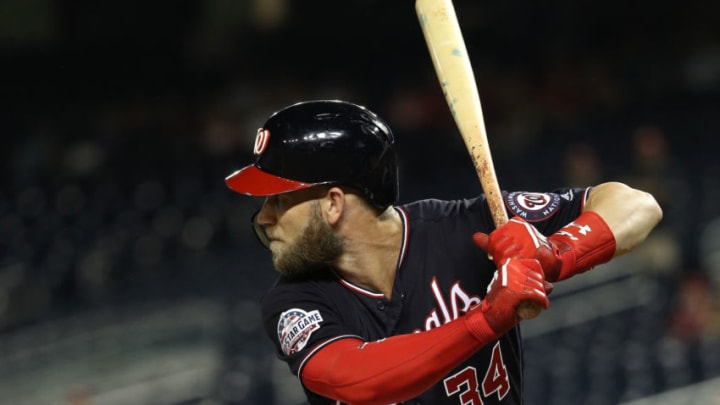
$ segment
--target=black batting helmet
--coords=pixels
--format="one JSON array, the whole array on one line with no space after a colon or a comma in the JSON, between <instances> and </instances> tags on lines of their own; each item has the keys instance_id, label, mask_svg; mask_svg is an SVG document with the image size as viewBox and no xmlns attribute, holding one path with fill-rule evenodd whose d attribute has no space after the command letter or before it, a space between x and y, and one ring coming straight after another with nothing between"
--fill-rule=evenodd
<instances>
[{"instance_id":1,"label":"black batting helmet","mask_svg":"<svg viewBox=\"0 0 720 405\"><path fill-rule=\"evenodd\" d=\"M388 125L374 113L362 106L338 100L318 100L293 104L273 114L258 131L255 141L255 162L226 177L226 185L236 192L252 196L267 196L305 188L321 184L339 184L351 186L360 190L378 208L383 209L397 202L399 193L397 161L394 146L394 137Z\"/></svg>"}]
</instances>

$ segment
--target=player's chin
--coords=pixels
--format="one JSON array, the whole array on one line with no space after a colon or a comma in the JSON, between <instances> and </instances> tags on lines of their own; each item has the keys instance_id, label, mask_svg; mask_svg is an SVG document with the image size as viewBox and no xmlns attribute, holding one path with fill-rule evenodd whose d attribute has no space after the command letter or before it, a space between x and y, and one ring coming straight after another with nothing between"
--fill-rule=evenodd
<instances>
[{"instance_id":1,"label":"player's chin","mask_svg":"<svg viewBox=\"0 0 720 405\"><path fill-rule=\"evenodd\" d=\"M284 273L283 268L284 268L282 254L276 246L274 248L271 244L270 247L273 264L280 273Z\"/></svg>"},{"instance_id":2,"label":"player's chin","mask_svg":"<svg viewBox=\"0 0 720 405\"><path fill-rule=\"evenodd\" d=\"M271 253L273 257L274 258L279 257L285 254L286 249L286 245L280 240L274 239L269 241L268 246L267 246Z\"/></svg>"}]
</instances>

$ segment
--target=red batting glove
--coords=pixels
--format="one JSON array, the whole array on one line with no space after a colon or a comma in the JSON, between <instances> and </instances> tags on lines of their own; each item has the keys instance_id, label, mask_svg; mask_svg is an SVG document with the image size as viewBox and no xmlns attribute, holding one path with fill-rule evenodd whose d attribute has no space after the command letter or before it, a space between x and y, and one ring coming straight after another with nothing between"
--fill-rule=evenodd
<instances>
[{"instance_id":1,"label":"red batting glove","mask_svg":"<svg viewBox=\"0 0 720 405\"><path fill-rule=\"evenodd\" d=\"M491 256L496 264L513 257L534 258L540 262L547 280L553 282L563 280L607 262L614 256L616 246L614 236L604 220L595 212L585 211L573 221L551 236L546 237L526 221L516 216L490 234L478 233L473 235L474 242Z\"/></svg>"},{"instance_id":2,"label":"red batting glove","mask_svg":"<svg viewBox=\"0 0 720 405\"><path fill-rule=\"evenodd\" d=\"M487 326L498 336L512 329L520 320L516 312L516 307L523 301L529 300L537 303L544 309L549 308L549 301L544 288L544 277L539 261L532 259L507 259L496 271L493 279L487 289L487 294L481 303L467 313L466 324L471 332L482 341L488 336Z\"/></svg>"}]
</instances>

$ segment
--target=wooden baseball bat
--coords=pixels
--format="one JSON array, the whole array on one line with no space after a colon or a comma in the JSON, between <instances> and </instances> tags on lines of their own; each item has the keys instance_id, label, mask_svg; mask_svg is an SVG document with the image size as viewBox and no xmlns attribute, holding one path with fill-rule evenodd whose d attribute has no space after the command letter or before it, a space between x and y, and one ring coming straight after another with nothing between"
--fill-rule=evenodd
<instances>
[{"instance_id":1,"label":"wooden baseball bat","mask_svg":"<svg viewBox=\"0 0 720 405\"><path fill-rule=\"evenodd\" d=\"M470 155L484 192L496 227L503 225L508 221L508 217L495 171L487 136L479 94L469 57L453 5L451 0L416 0L415 8L437 75L449 108ZM538 316L542 308L533 301L523 301L516 310L519 317L523 319L530 319Z\"/></svg>"}]
</instances>

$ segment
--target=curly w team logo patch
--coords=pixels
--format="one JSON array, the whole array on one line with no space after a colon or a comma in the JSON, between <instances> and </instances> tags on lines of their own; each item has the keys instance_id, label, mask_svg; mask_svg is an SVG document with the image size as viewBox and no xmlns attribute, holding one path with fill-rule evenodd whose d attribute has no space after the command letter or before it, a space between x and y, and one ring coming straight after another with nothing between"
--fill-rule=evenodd
<instances>
[{"instance_id":1,"label":"curly w team logo patch","mask_svg":"<svg viewBox=\"0 0 720 405\"><path fill-rule=\"evenodd\" d=\"M318 310L307 312L301 309L291 309L282 313L278 322L277 328L278 338L283 354L290 355L300 351L305 347L312 333L320 327L320 324L323 320Z\"/></svg>"},{"instance_id":2,"label":"curly w team logo patch","mask_svg":"<svg viewBox=\"0 0 720 405\"><path fill-rule=\"evenodd\" d=\"M560 195L553 193L512 192L506 195L505 202L509 210L514 214L524 219L529 222L541 221L549 217L554 214L560 205Z\"/></svg>"}]
</instances>

